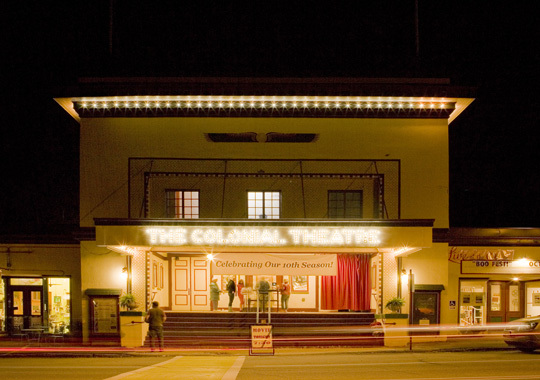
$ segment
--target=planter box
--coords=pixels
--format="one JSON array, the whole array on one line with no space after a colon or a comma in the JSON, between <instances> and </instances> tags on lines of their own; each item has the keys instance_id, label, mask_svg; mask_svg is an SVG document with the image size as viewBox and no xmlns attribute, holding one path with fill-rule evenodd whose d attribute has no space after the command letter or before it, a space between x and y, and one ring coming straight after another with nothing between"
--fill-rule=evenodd
<instances>
[{"instance_id":1,"label":"planter box","mask_svg":"<svg viewBox=\"0 0 540 380\"><path fill-rule=\"evenodd\" d=\"M148 324L144 320L146 313L142 311L120 311L120 324L121 346L124 347L142 347L144 344L148 330Z\"/></svg>"},{"instance_id":2,"label":"planter box","mask_svg":"<svg viewBox=\"0 0 540 380\"><path fill-rule=\"evenodd\" d=\"M407 319L408 321L409 316L408 314L398 313L387 313L385 314L376 314L375 318L376 317L378 319L387 319L385 320L392 319Z\"/></svg>"},{"instance_id":3,"label":"planter box","mask_svg":"<svg viewBox=\"0 0 540 380\"><path fill-rule=\"evenodd\" d=\"M377 320L382 323L384 334L384 345L387 347L406 347L410 340L408 331L409 321L408 314L391 313L389 314L380 314L376 315Z\"/></svg>"}]
</instances>

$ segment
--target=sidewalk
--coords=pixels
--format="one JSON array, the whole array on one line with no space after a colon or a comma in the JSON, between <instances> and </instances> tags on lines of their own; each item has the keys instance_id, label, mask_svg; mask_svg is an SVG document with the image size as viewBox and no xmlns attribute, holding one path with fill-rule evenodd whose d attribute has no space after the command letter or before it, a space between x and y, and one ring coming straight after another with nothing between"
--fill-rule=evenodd
<instances>
[{"instance_id":1,"label":"sidewalk","mask_svg":"<svg viewBox=\"0 0 540 380\"><path fill-rule=\"evenodd\" d=\"M68 343L29 343L18 340L9 340L0 338L0 357L26 357L30 356L41 357L111 357L134 356L153 356L220 355L249 356L249 348L207 347L194 348L190 347L168 347L162 352L151 352L148 347L132 348L126 348L114 346L96 346ZM358 347L275 347L275 355L326 354L345 353L371 353L446 352L486 351L505 350L515 350L505 344L501 336L488 334L464 337L460 336L452 337L446 341L432 342L412 342L412 349L409 344L403 347L386 347L380 346Z\"/></svg>"}]
</instances>

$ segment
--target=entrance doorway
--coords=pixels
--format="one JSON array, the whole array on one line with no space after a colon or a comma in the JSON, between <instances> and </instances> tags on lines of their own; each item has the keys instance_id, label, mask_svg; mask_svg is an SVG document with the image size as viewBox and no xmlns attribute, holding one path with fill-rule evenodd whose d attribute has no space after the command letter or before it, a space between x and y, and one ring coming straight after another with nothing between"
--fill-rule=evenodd
<instances>
[{"instance_id":1,"label":"entrance doorway","mask_svg":"<svg viewBox=\"0 0 540 380\"><path fill-rule=\"evenodd\" d=\"M522 283L518 282L496 281L488 281L488 322L493 323L498 323L509 322L523 317L524 313L524 292Z\"/></svg>"},{"instance_id":2,"label":"entrance doorway","mask_svg":"<svg viewBox=\"0 0 540 380\"><path fill-rule=\"evenodd\" d=\"M7 310L8 314L7 316L11 323L11 329L14 330L26 329L36 327L41 327L43 324L43 290L41 286L12 286L9 291L8 296L8 301L11 305Z\"/></svg>"},{"instance_id":3,"label":"entrance doorway","mask_svg":"<svg viewBox=\"0 0 540 380\"><path fill-rule=\"evenodd\" d=\"M171 310L176 311L209 311L209 293L210 271L209 260L204 256L173 256L171 259L171 275L172 279L171 294Z\"/></svg>"}]
</instances>

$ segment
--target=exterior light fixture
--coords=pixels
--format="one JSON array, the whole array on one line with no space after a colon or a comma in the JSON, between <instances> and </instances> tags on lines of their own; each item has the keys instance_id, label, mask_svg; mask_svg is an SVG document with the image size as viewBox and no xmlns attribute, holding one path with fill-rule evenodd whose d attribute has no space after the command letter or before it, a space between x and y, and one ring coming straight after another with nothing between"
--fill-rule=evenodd
<instances>
[{"instance_id":1,"label":"exterior light fixture","mask_svg":"<svg viewBox=\"0 0 540 380\"><path fill-rule=\"evenodd\" d=\"M402 269L401 276L401 281L402 285L406 285L408 284L409 276L407 273L406 269Z\"/></svg>"},{"instance_id":2,"label":"exterior light fixture","mask_svg":"<svg viewBox=\"0 0 540 380\"><path fill-rule=\"evenodd\" d=\"M121 277L123 281L127 281L128 277L128 268L126 267L124 267L122 268Z\"/></svg>"},{"instance_id":3,"label":"exterior light fixture","mask_svg":"<svg viewBox=\"0 0 540 380\"><path fill-rule=\"evenodd\" d=\"M239 116L252 117L263 117L276 115L273 110L281 110L277 116L285 117L308 116L357 118L386 116L401 118L427 117L432 118L448 118L457 108L456 101L443 98L435 98L428 100L421 98L381 97L371 97L329 96L320 98L315 96L239 96L235 95L161 96L155 95L142 98L134 96L119 97L98 97L75 99L71 99L75 109L83 117L99 117L118 116L132 117L135 113L138 117L147 114L154 117L166 116L179 117L194 116L227 117L234 116L235 111Z\"/></svg>"}]
</instances>

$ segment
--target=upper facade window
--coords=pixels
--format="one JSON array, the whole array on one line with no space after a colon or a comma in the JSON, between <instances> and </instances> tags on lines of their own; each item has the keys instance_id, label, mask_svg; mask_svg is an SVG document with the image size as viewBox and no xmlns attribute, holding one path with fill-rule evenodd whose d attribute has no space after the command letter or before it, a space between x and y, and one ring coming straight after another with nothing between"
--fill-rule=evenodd
<instances>
[{"instance_id":1,"label":"upper facade window","mask_svg":"<svg viewBox=\"0 0 540 380\"><path fill-rule=\"evenodd\" d=\"M187 190L166 190L166 212L167 218L192 219L199 218L199 191Z\"/></svg>"},{"instance_id":2,"label":"upper facade window","mask_svg":"<svg viewBox=\"0 0 540 380\"><path fill-rule=\"evenodd\" d=\"M281 192L277 192L248 191L248 219L280 219Z\"/></svg>"},{"instance_id":3,"label":"upper facade window","mask_svg":"<svg viewBox=\"0 0 540 380\"><path fill-rule=\"evenodd\" d=\"M349 191L332 191L328 191L328 212L329 218L363 218L363 193L361 190Z\"/></svg>"}]
</instances>

